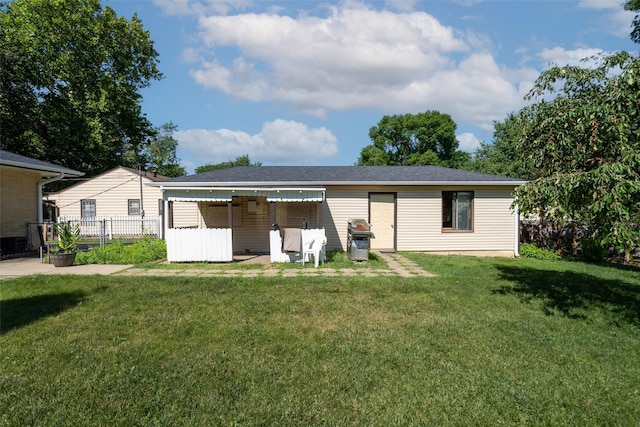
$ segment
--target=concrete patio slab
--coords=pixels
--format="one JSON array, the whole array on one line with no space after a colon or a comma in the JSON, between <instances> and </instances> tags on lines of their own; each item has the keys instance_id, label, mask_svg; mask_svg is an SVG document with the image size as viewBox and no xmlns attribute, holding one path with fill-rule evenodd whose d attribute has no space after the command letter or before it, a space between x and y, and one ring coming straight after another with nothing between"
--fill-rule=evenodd
<instances>
[{"instance_id":1,"label":"concrete patio slab","mask_svg":"<svg viewBox=\"0 0 640 427\"><path fill-rule=\"evenodd\" d=\"M101 264L81 265L75 265L67 267L56 267L52 264L43 263L39 257L24 257L0 261L0 278L12 278L38 274L73 275L107 275L122 271L132 267L131 265L105 265Z\"/></svg>"}]
</instances>

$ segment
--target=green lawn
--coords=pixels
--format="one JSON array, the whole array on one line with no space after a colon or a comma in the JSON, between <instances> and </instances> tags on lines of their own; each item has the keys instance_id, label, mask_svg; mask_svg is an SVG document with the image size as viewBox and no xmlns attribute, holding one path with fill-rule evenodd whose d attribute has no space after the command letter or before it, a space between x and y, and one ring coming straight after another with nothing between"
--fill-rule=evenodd
<instances>
[{"instance_id":1,"label":"green lawn","mask_svg":"<svg viewBox=\"0 0 640 427\"><path fill-rule=\"evenodd\" d=\"M620 266L601 267L576 262L405 255L439 276L432 278L183 278L44 276L0 281L0 426L47 425L169 426L334 425L388 426L393 425L640 425L640 269Z\"/></svg>"}]
</instances>

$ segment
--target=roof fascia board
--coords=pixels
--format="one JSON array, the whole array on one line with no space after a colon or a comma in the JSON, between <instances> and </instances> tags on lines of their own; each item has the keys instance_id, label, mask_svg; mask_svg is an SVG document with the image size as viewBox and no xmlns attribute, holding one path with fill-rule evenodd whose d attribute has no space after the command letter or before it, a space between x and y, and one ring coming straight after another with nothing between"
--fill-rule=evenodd
<instances>
[{"instance_id":1,"label":"roof fascia board","mask_svg":"<svg viewBox=\"0 0 640 427\"><path fill-rule=\"evenodd\" d=\"M164 190L183 190L206 191L267 191L297 191L301 190L312 191L325 191L325 187L310 187L304 186L294 187L290 187L252 186L248 187L226 186L218 186L214 187L210 186L207 187L203 186L170 186L156 185L162 183L155 183L144 183L148 186L157 186Z\"/></svg>"},{"instance_id":2,"label":"roof fascia board","mask_svg":"<svg viewBox=\"0 0 640 427\"><path fill-rule=\"evenodd\" d=\"M3 159L0 164L5 166L14 167L42 172L48 172L58 174L62 173L66 176L81 176L85 175L85 173L62 167L51 167L32 164L28 163L9 160Z\"/></svg>"},{"instance_id":3,"label":"roof fascia board","mask_svg":"<svg viewBox=\"0 0 640 427\"><path fill-rule=\"evenodd\" d=\"M264 189L270 187L274 187L278 189L282 189L287 186L293 186L287 189L298 189L309 186L360 186L364 185L371 186L468 186L472 185L481 186L517 186L525 184L527 181L515 180L513 181L336 181L310 182L306 181L300 182L236 182L232 183L210 182L198 182L185 185L185 182L157 182L144 184L151 186L156 186L168 188L193 189L198 189L204 187L208 189L220 189L239 188L244 189L258 187Z\"/></svg>"}]
</instances>

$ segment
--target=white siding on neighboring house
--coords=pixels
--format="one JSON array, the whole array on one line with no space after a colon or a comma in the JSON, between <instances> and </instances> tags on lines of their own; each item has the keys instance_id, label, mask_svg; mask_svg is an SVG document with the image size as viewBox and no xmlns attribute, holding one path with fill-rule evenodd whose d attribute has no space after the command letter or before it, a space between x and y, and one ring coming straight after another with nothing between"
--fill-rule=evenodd
<instances>
[{"instance_id":1,"label":"white siding on neighboring house","mask_svg":"<svg viewBox=\"0 0 640 427\"><path fill-rule=\"evenodd\" d=\"M95 200L96 216L127 216L129 212L129 200L140 200L142 191L142 206L146 216L152 216L159 215L159 200L163 199L160 188L147 186L145 184L153 181L147 176L140 177L136 171L121 167L117 167L85 181L80 182L61 191L47 195L47 200L55 200L60 216L71 216L76 217L81 215L81 200ZM197 224L198 215L197 206L193 203L176 202L174 206L174 221L179 224L188 223Z\"/></svg>"}]
</instances>

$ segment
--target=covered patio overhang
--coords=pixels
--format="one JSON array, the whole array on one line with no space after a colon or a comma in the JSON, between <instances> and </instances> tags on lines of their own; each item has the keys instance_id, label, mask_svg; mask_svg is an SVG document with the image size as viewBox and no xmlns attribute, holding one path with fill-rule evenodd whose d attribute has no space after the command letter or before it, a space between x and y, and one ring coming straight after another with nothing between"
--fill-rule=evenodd
<instances>
[{"instance_id":1,"label":"covered patio overhang","mask_svg":"<svg viewBox=\"0 0 640 427\"><path fill-rule=\"evenodd\" d=\"M280 249L282 246L280 233L270 227L277 223L276 204L308 202L319 204L324 201L326 189L322 187L302 187L248 186L239 187L225 186L161 186L164 208L163 234L167 244L167 257L169 262L232 262L234 251L233 242L234 214L234 203L238 200L248 200L255 205L255 200L267 200L269 207L269 224L266 229L257 229L253 232L260 234L260 239L268 233L269 249L273 262L290 262L291 258L283 256ZM172 202L189 202L198 203L199 207L214 204L220 209L226 204L226 227L206 227L173 228ZM317 207L315 217L316 229L320 229L322 222L322 209ZM245 233L251 232L244 227L240 226ZM300 227L304 229L308 225L305 220L305 225Z\"/></svg>"}]
</instances>

